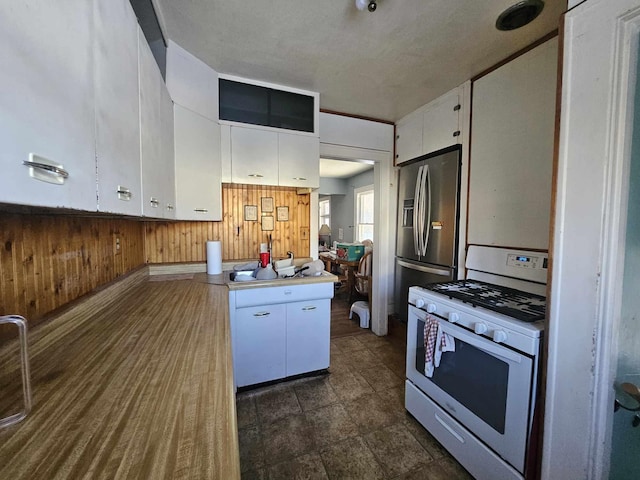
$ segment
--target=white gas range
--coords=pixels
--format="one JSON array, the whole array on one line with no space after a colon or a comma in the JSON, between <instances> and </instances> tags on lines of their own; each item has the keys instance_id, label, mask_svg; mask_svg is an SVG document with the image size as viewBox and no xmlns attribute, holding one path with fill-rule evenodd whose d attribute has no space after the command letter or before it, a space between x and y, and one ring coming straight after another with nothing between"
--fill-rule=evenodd
<instances>
[{"instance_id":1,"label":"white gas range","mask_svg":"<svg viewBox=\"0 0 640 480\"><path fill-rule=\"evenodd\" d=\"M435 437L477 478L506 479L524 479L536 392L540 347L544 327L547 254L538 252L471 246L467 256L467 279L412 287L409 291L409 314L407 348L406 408Z\"/></svg>"}]
</instances>

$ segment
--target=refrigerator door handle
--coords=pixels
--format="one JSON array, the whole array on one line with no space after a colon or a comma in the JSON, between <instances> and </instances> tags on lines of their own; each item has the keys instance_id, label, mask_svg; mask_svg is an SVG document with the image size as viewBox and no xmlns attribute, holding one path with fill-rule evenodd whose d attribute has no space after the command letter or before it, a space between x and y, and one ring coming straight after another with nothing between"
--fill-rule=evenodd
<instances>
[{"instance_id":1,"label":"refrigerator door handle","mask_svg":"<svg viewBox=\"0 0 640 480\"><path fill-rule=\"evenodd\" d=\"M421 166L418 171L418 175L416 181L414 195L413 222L413 226L412 230L414 243L414 251L416 255L420 255L419 234L419 215L420 207L419 209L420 201L420 180L422 175L422 171L423 167Z\"/></svg>"},{"instance_id":2,"label":"refrigerator door handle","mask_svg":"<svg viewBox=\"0 0 640 480\"><path fill-rule=\"evenodd\" d=\"M427 164L423 173L422 188L422 196L423 208L421 213L422 219L421 237L422 245L421 255L426 256L429 238L431 221L431 186L430 177L431 177L428 166ZM425 223L425 212L427 214Z\"/></svg>"},{"instance_id":3,"label":"refrigerator door handle","mask_svg":"<svg viewBox=\"0 0 640 480\"><path fill-rule=\"evenodd\" d=\"M422 272L429 273L442 276L448 276L452 274L450 270L439 269L431 267L424 266L422 265L418 265L401 260L397 260L397 265L414 270Z\"/></svg>"}]
</instances>

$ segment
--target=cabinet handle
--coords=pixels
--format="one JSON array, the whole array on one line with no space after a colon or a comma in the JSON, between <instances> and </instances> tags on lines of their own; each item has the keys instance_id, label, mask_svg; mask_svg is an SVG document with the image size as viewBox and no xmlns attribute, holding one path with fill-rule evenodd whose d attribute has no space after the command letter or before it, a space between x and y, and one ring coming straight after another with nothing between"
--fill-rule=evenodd
<instances>
[{"instance_id":1,"label":"cabinet handle","mask_svg":"<svg viewBox=\"0 0 640 480\"><path fill-rule=\"evenodd\" d=\"M263 178L263 175L262 174L254 173L252 174L248 174L249 177L256 178Z\"/></svg>"},{"instance_id":2,"label":"cabinet handle","mask_svg":"<svg viewBox=\"0 0 640 480\"><path fill-rule=\"evenodd\" d=\"M166 208L168 209L166 210L173 210L174 208L175 207L171 204L168 204Z\"/></svg>"},{"instance_id":3,"label":"cabinet handle","mask_svg":"<svg viewBox=\"0 0 640 480\"><path fill-rule=\"evenodd\" d=\"M265 317L270 315L270 312L258 312L252 315L255 317Z\"/></svg>"},{"instance_id":4,"label":"cabinet handle","mask_svg":"<svg viewBox=\"0 0 640 480\"><path fill-rule=\"evenodd\" d=\"M116 191L118 195L118 200L128 201L132 198L132 194L130 190L126 187L120 186L119 185Z\"/></svg>"},{"instance_id":5,"label":"cabinet handle","mask_svg":"<svg viewBox=\"0 0 640 480\"><path fill-rule=\"evenodd\" d=\"M305 181L308 179L304 177L293 177L294 180L301 181Z\"/></svg>"},{"instance_id":6,"label":"cabinet handle","mask_svg":"<svg viewBox=\"0 0 640 480\"><path fill-rule=\"evenodd\" d=\"M208 209L200 208L195 208L194 211L198 213L207 213L208 211Z\"/></svg>"},{"instance_id":7,"label":"cabinet handle","mask_svg":"<svg viewBox=\"0 0 640 480\"><path fill-rule=\"evenodd\" d=\"M159 202L156 198L152 197L151 197L150 201L150 205L155 208L157 208L159 206Z\"/></svg>"},{"instance_id":8,"label":"cabinet handle","mask_svg":"<svg viewBox=\"0 0 640 480\"><path fill-rule=\"evenodd\" d=\"M461 105L460 104L456 105L453 109L453 111L459 111L461 109Z\"/></svg>"},{"instance_id":9,"label":"cabinet handle","mask_svg":"<svg viewBox=\"0 0 640 480\"><path fill-rule=\"evenodd\" d=\"M453 132L453 137L458 137L460 135L460 131L457 131Z\"/></svg>"},{"instance_id":10,"label":"cabinet handle","mask_svg":"<svg viewBox=\"0 0 640 480\"><path fill-rule=\"evenodd\" d=\"M315 306L307 306L302 308L303 311L310 311L315 310L318 308Z\"/></svg>"},{"instance_id":11,"label":"cabinet handle","mask_svg":"<svg viewBox=\"0 0 640 480\"><path fill-rule=\"evenodd\" d=\"M32 178L49 183L58 184L63 184L70 174L65 170L63 166L43 157L30 153L29 160L23 161L23 165L28 166L30 169L29 174Z\"/></svg>"}]
</instances>

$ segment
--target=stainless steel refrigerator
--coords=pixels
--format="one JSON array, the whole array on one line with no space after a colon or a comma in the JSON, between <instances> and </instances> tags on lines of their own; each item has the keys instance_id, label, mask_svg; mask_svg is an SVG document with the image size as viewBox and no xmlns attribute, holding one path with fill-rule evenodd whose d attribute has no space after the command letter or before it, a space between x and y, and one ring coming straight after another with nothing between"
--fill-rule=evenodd
<instances>
[{"instance_id":1,"label":"stainless steel refrigerator","mask_svg":"<svg viewBox=\"0 0 640 480\"><path fill-rule=\"evenodd\" d=\"M408 290L410 286L453 280L457 275L460 169L460 146L455 146L416 159L401 167L399 177L399 187L395 279L395 310L402 321L407 321L408 303Z\"/></svg>"}]
</instances>

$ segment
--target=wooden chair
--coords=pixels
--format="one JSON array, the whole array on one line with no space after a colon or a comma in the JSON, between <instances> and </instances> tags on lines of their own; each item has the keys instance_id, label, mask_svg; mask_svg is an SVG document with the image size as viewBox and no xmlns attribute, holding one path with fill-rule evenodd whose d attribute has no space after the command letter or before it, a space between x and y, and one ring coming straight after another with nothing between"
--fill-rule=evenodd
<instances>
[{"instance_id":1,"label":"wooden chair","mask_svg":"<svg viewBox=\"0 0 640 480\"><path fill-rule=\"evenodd\" d=\"M360 260L357 271L355 273L355 289L357 293L368 298L369 310L371 312L371 293L372 271L372 251L367 251Z\"/></svg>"}]
</instances>

